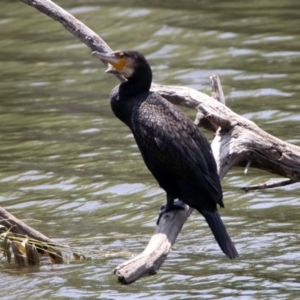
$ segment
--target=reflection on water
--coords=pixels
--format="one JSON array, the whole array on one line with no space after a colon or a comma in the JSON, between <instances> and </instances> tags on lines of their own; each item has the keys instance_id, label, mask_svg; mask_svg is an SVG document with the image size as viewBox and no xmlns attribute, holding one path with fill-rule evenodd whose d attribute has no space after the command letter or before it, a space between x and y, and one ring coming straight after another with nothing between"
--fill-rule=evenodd
<instances>
[{"instance_id":1,"label":"reflection on water","mask_svg":"<svg viewBox=\"0 0 300 300\"><path fill-rule=\"evenodd\" d=\"M115 266L128 257L116 254L122 250L134 254L142 251L154 229L158 210L165 197L144 165L131 134L112 114L108 101L109 92L117 82L114 78L104 73L104 68L90 56L90 51L55 22L21 2L4 1L1 12L0 67L0 191L1 205L45 234L64 243L93 250L103 249L115 253L112 257L99 257L93 261L56 265L44 264L39 268L16 269L3 260L0 275L1 299L163 299L295 299L299 297L300 286L299 239L300 202L297 190L299 184L267 191L243 193L238 187L266 181L276 176L252 169L245 176L240 168L232 170L225 178L223 184L226 209L221 210L222 217L241 255L238 261L228 261L220 251L201 216L195 213L185 225L170 256L158 274L128 287L119 286L112 272ZM293 1L274 1L266 0L258 2L218 1L211 3L204 1L152 1L148 3L139 1L91 1L58 2L103 37L113 49L136 49L142 51L151 62L155 82L189 86L209 93L208 76L214 73L220 74L227 100L227 105L236 112L252 120L264 129L280 138L300 145L299 106L299 52L300 3Z\"/></svg>"}]
</instances>

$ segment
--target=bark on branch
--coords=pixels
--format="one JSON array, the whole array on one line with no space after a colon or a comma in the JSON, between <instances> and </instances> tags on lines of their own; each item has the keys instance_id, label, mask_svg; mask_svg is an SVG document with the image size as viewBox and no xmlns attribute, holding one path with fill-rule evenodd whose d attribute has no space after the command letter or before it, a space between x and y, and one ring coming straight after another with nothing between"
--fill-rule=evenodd
<instances>
[{"instance_id":1,"label":"bark on branch","mask_svg":"<svg viewBox=\"0 0 300 300\"><path fill-rule=\"evenodd\" d=\"M255 185L248 186L242 187L240 188L243 190L247 193L248 191L253 190L268 189L273 188L280 187L293 184L296 182L290 179L282 179L284 180L280 180L273 182L267 182Z\"/></svg>"},{"instance_id":2,"label":"bark on branch","mask_svg":"<svg viewBox=\"0 0 300 300\"><path fill-rule=\"evenodd\" d=\"M27 236L32 239L38 241L45 243L45 247L43 247L48 253L52 257L53 262L58 263L63 263L62 253L56 249L63 247L59 245L54 241L50 239L41 233L30 227L5 210L4 208L0 207L0 225L4 226L8 230L16 236L19 237L23 237Z\"/></svg>"},{"instance_id":3,"label":"bark on branch","mask_svg":"<svg viewBox=\"0 0 300 300\"><path fill-rule=\"evenodd\" d=\"M185 106L197 110L197 124L216 132L212 145L213 152L217 162L218 170L221 179L225 176L229 169L235 166L250 166L266 170L290 179L295 182L300 181L300 148L280 140L264 131L252 122L236 114L223 104L205 94L189 88L176 86L165 86L152 83L152 90L160 94L172 103ZM124 263L116 268L115 272L121 282L127 284L132 282L145 275L154 274L163 263L183 225L192 210L169 212L164 215L158 227L144 252L131 260ZM107 44L95 33L68 13L49 0L20 0L39 10L60 23L69 31L83 42L93 51L106 52L111 50ZM219 88L219 97L222 98L222 92ZM116 78L124 79L115 73Z\"/></svg>"}]
</instances>

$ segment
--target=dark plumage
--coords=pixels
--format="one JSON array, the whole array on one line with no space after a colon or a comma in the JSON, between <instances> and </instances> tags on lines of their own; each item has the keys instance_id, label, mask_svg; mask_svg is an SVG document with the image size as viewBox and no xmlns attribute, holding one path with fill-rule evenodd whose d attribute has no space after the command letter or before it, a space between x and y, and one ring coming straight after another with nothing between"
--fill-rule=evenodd
<instances>
[{"instance_id":1,"label":"dark plumage","mask_svg":"<svg viewBox=\"0 0 300 300\"><path fill-rule=\"evenodd\" d=\"M124 76L128 80L114 88L111 94L111 107L116 116L130 128L147 166L160 185L167 192L167 203L162 213L174 208L174 200L179 199L197 210L203 215L212 231L220 247L227 256L232 259L239 256L225 228L217 210L217 203L223 208L222 191L214 159L209 142L195 125L183 112L156 93L149 91L152 79L151 68L143 55L135 51L116 51L109 54L103 54L97 53L97 56L106 61Z\"/></svg>"}]
</instances>

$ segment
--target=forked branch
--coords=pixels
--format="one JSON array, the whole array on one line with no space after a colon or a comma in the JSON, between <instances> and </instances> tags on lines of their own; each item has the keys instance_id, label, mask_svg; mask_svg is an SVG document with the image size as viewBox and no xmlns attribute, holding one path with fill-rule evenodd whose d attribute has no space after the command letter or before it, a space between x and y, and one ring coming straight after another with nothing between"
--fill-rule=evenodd
<instances>
[{"instance_id":1,"label":"forked branch","mask_svg":"<svg viewBox=\"0 0 300 300\"><path fill-rule=\"evenodd\" d=\"M251 161L251 167L263 169L290 179L295 182L300 181L300 148L280 140L264 131L252 122L236 114L223 104L205 94L189 88L176 86L165 86L152 83L152 89L174 104L185 106L197 110L197 123L212 131L217 131L211 146L217 163L220 179L222 179L231 168L236 165L244 167ZM117 267L115 272L121 282L127 284L132 282L145 275L154 274L162 265L183 225L192 210L168 212L163 217L149 244L144 252L135 258ZM108 45L95 33L68 13L49 0L20 0L39 10L60 23L69 31L83 42L93 51L104 52L111 51ZM221 88L214 89L214 96L224 99ZM118 73L114 73L120 80L124 80Z\"/></svg>"}]
</instances>

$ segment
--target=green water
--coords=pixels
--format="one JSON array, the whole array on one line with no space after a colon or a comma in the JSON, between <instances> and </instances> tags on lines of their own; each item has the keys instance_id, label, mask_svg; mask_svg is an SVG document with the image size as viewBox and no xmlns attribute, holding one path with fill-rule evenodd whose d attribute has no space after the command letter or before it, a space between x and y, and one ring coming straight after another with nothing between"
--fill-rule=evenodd
<instances>
[{"instance_id":1,"label":"green water","mask_svg":"<svg viewBox=\"0 0 300 300\"><path fill-rule=\"evenodd\" d=\"M117 80L104 72L103 66L90 55L90 51L56 22L20 1L6 1L1 4L0 21L0 205L30 225L57 241L91 251L110 250L113 256L55 266L43 261L42 267L19 269L0 259L0 299L11 299L300 299L300 215L299 184L265 191L244 193L238 187L263 182L277 177L262 171L250 169L246 176L240 168L232 169L223 182L225 209L220 213L240 253L240 260L228 261L219 249L201 216L193 214L185 225L171 253L158 274L126 287L117 284L112 269L133 254L137 254L143 250L154 230L159 207L165 200L164 194L144 165L132 136L128 130L111 112L108 97ZM174 1L69 1L57 2L99 34L114 49L135 49L144 53L152 66L156 83L188 86L210 94L208 75L218 74L221 78L228 106L234 111L252 120L265 130L281 139L300 146L300 71L300 1L186 1L178 3ZM192 110L188 116L194 117Z\"/></svg>"}]
</instances>

